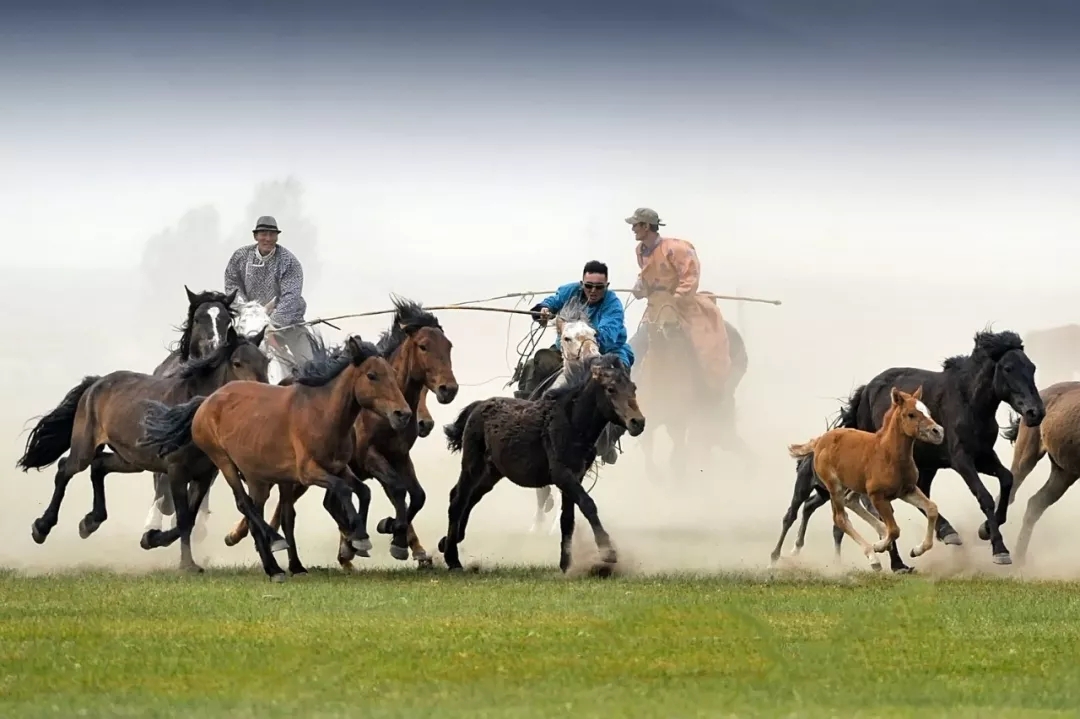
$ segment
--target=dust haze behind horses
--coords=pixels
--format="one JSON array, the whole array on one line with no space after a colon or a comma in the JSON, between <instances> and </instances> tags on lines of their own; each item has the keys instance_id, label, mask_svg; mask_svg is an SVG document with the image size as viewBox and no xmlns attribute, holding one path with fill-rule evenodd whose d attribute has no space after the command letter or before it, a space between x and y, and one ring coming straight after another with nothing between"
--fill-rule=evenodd
<instances>
[{"instance_id":1,"label":"dust haze behind horses","mask_svg":"<svg viewBox=\"0 0 1080 719\"><path fill-rule=\"evenodd\" d=\"M717 452L713 463L692 477L679 497L654 486L642 475L636 439L625 439L619 463L605 470L593 493L620 551L620 564L643 571L765 569L791 488L791 461L784 450L791 438L816 435L854 387L888 366L938 367L943 358L970 351L972 329L993 321L995 328L1027 329L1068 324L1080 297L1021 283L1009 287L902 279L873 272L823 277L811 268L801 277L771 277L723 268L724 246L698 242L711 289L730 292L737 276L741 293L782 299L782 307L720 303L725 317L739 328L753 361L738 391L740 429L762 462L754 475L742 475ZM34 545L26 528L47 502L53 486L50 473L22 475L12 468L23 444L23 422L51 405L82 376L127 368L149 373L161 360L185 311L183 293L164 303L168 310L148 318L126 311L135 292L130 272L87 272L41 269L36 283L0 283L0 301L15 309L5 319L6 341L0 349L0 388L7 404L0 412L0 458L9 469L0 476L0 565L40 571L89 565L137 571L174 566L174 552L146 552L137 546L153 487L147 476L110 477L109 520L90 541L78 538L76 521L90 504L89 481L72 481L60 523L44 546ZM371 289L357 284L354 268L331 269L309 292L309 317L388 307L386 291L424 298L433 305L519 289L553 286L562 278L533 272L524 261L494 280L488 271L414 265L399 270L385 267ZM449 422L471 401L505 393L514 344L528 329L525 319L487 313L442 311L438 318L455 341L454 365L462 389L453 404L430 406L437 427ZM462 560L553 564L550 536L524 536L534 509L530 494L506 482L497 486L472 515ZM958 476L945 470L934 483L934 499L971 548L964 557L944 546L926 555L920 568L932 573L998 572L974 533L982 517ZM1025 577L1080 577L1080 563L1071 518L1080 514L1080 492L1074 489L1044 515L1032 539ZM436 539L445 532L447 497L459 465L436 433L417 442L412 454L428 494L427 506L417 519L417 532ZM228 491L219 480L213 487L207 540L195 545L195 559L207 567L256 564L249 544L227 549L220 539L238 518ZM312 565L333 565L337 547L336 530L317 500L298 504L297 537ZM827 519L813 522L798 566L832 572L831 526ZM1021 489L1003 533L1013 545L1027 499L1046 481L1048 463L1044 460ZM343 330L374 338L386 328L387 316L339 322ZM918 537L924 521L916 511L901 505L896 512L904 537ZM357 566L400 566L382 552ZM372 517L389 514L390 504L375 491ZM847 551L841 568L862 570L863 558ZM1010 463L1013 451L1004 439L995 446L1003 462ZM628 330L635 329L642 302L627 309ZM328 345L341 343L345 334L323 327ZM185 280L180 276L167 285L172 296ZM660 454L669 448L662 432L655 443ZM1006 426L1009 414L1002 409L998 423ZM552 343L550 329L540 346Z\"/></svg>"}]
</instances>

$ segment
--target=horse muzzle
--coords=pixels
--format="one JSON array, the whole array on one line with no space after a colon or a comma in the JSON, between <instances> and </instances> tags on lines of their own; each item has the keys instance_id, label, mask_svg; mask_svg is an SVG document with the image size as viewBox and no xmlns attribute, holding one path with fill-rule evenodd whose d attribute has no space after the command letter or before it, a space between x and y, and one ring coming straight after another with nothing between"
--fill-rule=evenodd
<instances>
[{"instance_id":1,"label":"horse muzzle","mask_svg":"<svg viewBox=\"0 0 1080 719\"><path fill-rule=\"evenodd\" d=\"M644 430L646 421L644 417L636 418L630 419L627 423L627 431L630 436L639 436Z\"/></svg>"},{"instance_id":2,"label":"horse muzzle","mask_svg":"<svg viewBox=\"0 0 1080 719\"><path fill-rule=\"evenodd\" d=\"M391 426L396 431L400 431L406 428L413 417L413 413L408 410L394 410L386 417Z\"/></svg>"},{"instance_id":3,"label":"horse muzzle","mask_svg":"<svg viewBox=\"0 0 1080 719\"><path fill-rule=\"evenodd\" d=\"M1045 407L1041 402L1037 405L1018 408L1020 414L1025 425L1029 427L1035 427L1040 425L1046 414Z\"/></svg>"},{"instance_id":4,"label":"horse muzzle","mask_svg":"<svg viewBox=\"0 0 1080 719\"><path fill-rule=\"evenodd\" d=\"M440 384L435 390L436 398L440 404L450 404L456 397L460 387L455 383L453 384Z\"/></svg>"}]
</instances>

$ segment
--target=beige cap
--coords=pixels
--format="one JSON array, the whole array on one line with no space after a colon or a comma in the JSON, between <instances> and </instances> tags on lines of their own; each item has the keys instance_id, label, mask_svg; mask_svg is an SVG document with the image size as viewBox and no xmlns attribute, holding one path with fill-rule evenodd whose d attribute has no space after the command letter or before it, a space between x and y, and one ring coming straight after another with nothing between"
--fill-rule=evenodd
<instances>
[{"instance_id":1,"label":"beige cap","mask_svg":"<svg viewBox=\"0 0 1080 719\"><path fill-rule=\"evenodd\" d=\"M638 208L633 214L624 221L628 224L644 223L650 225L664 226L665 223L661 222L657 212L649 208Z\"/></svg>"}]
</instances>

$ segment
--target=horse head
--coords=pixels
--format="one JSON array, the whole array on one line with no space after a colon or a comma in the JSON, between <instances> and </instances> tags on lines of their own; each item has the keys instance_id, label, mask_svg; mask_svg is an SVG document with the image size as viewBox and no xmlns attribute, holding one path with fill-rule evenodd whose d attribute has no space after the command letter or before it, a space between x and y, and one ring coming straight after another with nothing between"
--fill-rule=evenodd
<instances>
[{"instance_id":1,"label":"horse head","mask_svg":"<svg viewBox=\"0 0 1080 719\"><path fill-rule=\"evenodd\" d=\"M410 380L420 382L435 395L440 404L448 404L456 398L459 387L453 370L451 358L453 345L444 332L437 318L418 303L400 297L391 297L396 310L392 326L380 339L379 348L382 356L390 358L395 368L407 372Z\"/></svg>"},{"instance_id":2,"label":"horse head","mask_svg":"<svg viewBox=\"0 0 1080 719\"><path fill-rule=\"evenodd\" d=\"M227 340L227 332L233 321L234 315L233 303L236 292L225 294L214 291L192 292L185 284L185 289L189 305L187 317L181 329L180 351L182 359L199 358L207 356L223 346Z\"/></svg>"},{"instance_id":3,"label":"horse head","mask_svg":"<svg viewBox=\"0 0 1080 719\"><path fill-rule=\"evenodd\" d=\"M600 355L596 331L586 319L567 320L561 317L556 317L556 330L558 334L564 362L570 362L579 361Z\"/></svg>"}]
</instances>

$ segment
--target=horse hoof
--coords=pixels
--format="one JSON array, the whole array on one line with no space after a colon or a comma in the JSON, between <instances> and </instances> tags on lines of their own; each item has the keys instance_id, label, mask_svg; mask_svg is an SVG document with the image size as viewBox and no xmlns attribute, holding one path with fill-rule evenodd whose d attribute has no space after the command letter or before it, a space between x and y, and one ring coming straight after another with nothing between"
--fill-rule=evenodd
<instances>
[{"instance_id":1,"label":"horse hoof","mask_svg":"<svg viewBox=\"0 0 1080 719\"><path fill-rule=\"evenodd\" d=\"M437 548L440 553L445 553L446 541L446 537L444 536L438 541Z\"/></svg>"},{"instance_id":2,"label":"horse hoof","mask_svg":"<svg viewBox=\"0 0 1080 719\"><path fill-rule=\"evenodd\" d=\"M85 516L79 523L78 528L80 537L85 540L98 529L100 525L92 519Z\"/></svg>"},{"instance_id":3,"label":"horse hoof","mask_svg":"<svg viewBox=\"0 0 1080 719\"><path fill-rule=\"evenodd\" d=\"M614 570L613 566L610 564L599 564L591 568L590 575L600 578L609 578L613 576Z\"/></svg>"},{"instance_id":4,"label":"horse hoof","mask_svg":"<svg viewBox=\"0 0 1080 719\"><path fill-rule=\"evenodd\" d=\"M882 565L879 563L873 563L875 564L871 564L871 569L875 572L881 572L882 570Z\"/></svg>"},{"instance_id":5,"label":"horse hoof","mask_svg":"<svg viewBox=\"0 0 1080 719\"><path fill-rule=\"evenodd\" d=\"M985 521L978 527L978 536L980 540L984 541L988 541L990 538L988 527Z\"/></svg>"},{"instance_id":6,"label":"horse hoof","mask_svg":"<svg viewBox=\"0 0 1080 719\"><path fill-rule=\"evenodd\" d=\"M276 583L282 583L286 581L286 575L283 573L274 574L269 577L271 582Z\"/></svg>"},{"instance_id":7,"label":"horse hoof","mask_svg":"<svg viewBox=\"0 0 1080 719\"><path fill-rule=\"evenodd\" d=\"M418 570L424 570L433 569L434 566L432 558L428 556L416 559L418 563L417 566Z\"/></svg>"},{"instance_id":8,"label":"horse hoof","mask_svg":"<svg viewBox=\"0 0 1080 719\"><path fill-rule=\"evenodd\" d=\"M464 567L459 563L453 564L455 565L448 564L448 570L452 572L462 572Z\"/></svg>"},{"instance_id":9,"label":"horse hoof","mask_svg":"<svg viewBox=\"0 0 1080 719\"><path fill-rule=\"evenodd\" d=\"M941 542L946 545L957 546L963 546L963 543L960 537L957 533L953 532L941 538Z\"/></svg>"},{"instance_id":10,"label":"horse hoof","mask_svg":"<svg viewBox=\"0 0 1080 719\"><path fill-rule=\"evenodd\" d=\"M200 566L192 562L190 563L182 563L180 569L184 572L193 574L197 574L204 573L204 569Z\"/></svg>"},{"instance_id":11,"label":"horse hoof","mask_svg":"<svg viewBox=\"0 0 1080 719\"><path fill-rule=\"evenodd\" d=\"M409 551L408 547L403 547L392 544L390 546L390 554L394 559L403 561L409 559Z\"/></svg>"},{"instance_id":12,"label":"horse hoof","mask_svg":"<svg viewBox=\"0 0 1080 719\"><path fill-rule=\"evenodd\" d=\"M48 535L48 531L44 531L40 530L36 521L32 525L31 534L34 542L40 545L44 543Z\"/></svg>"},{"instance_id":13,"label":"horse hoof","mask_svg":"<svg viewBox=\"0 0 1080 719\"><path fill-rule=\"evenodd\" d=\"M993 554L993 563L1000 565L1012 565L1012 560L1011 556L1008 552Z\"/></svg>"},{"instance_id":14,"label":"horse hoof","mask_svg":"<svg viewBox=\"0 0 1080 719\"><path fill-rule=\"evenodd\" d=\"M240 540L230 533L224 536L224 542L227 547L231 547L236 545L238 542Z\"/></svg>"},{"instance_id":15,"label":"horse hoof","mask_svg":"<svg viewBox=\"0 0 1080 719\"><path fill-rule=\"evenodd\" d=\"M147 530L142 536L140 540L140 546L145 550L149 550L158 546L158 535L161 533L160 530L153 529L151 530Z\"/></svg>"},{"instance_id":16,"label":"horse hoof","mask_svg":"<svg viewBox=\"0 0 1080 719\"><path fill-rule=\"evenodd\" d=\"M308 574L306 568L301 566L296 568L290 568L289 573L293 576L303 576Z\"/></svg>"},{"instance_id":17,"label":"horse hoof","mask_svg":"<svg viewBox=\"0 0 1080 719\"><path fill-rule=\"evenodd\" d=\"M388 517L378 521L376 528L377 533L384 534L392 534L392 528L393 518Z\"/></svg>"},{"instance_id":18,"label":"horse hoof","mask_svg":"<svg viewBox=\"0 0 1080 719\"><path fill-rule=\"evenodd\" d=\"M370 552L373 546L369 538L365 537L366 538L354 539L350 539L350 544L355 551L359 552Z\"/></svg>"},{"instance_id":19,"label":"horse hoof","mask_svg":"<svg viewBox=\"0 0 1080 719\"><path fill-rule=\"evenodd\" d=\"M370 550L355 550L355 556L366 558L370 558Z\"/></svg>"},{"instance_id":20,"label":"horse hoof","mask_svg":"<svg viewBox=\"0 0 1080 719\"><path fill-rule=\"evenodd\" d=\"M904 565L903 566L892 568L892 572L895 574L911 574L915 573L914 568Z\"/></svg>"},{"instance_id":21,"label":"horse hoof","mask_svg":"<svg viewBox=\"0 0 1080 719\"><path fill-rule=\"evenodd\" d=\"M284 551L288 549L288 544L286 540L282 539L277 539L272 542L270 546L271 552L277 552Z\"/></svg>"}]
</instances>

